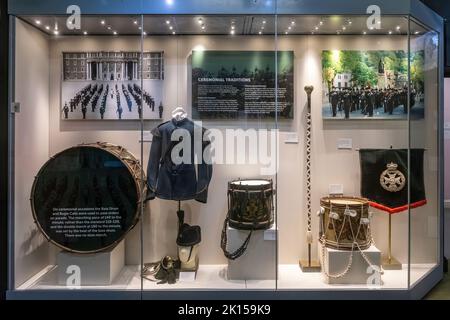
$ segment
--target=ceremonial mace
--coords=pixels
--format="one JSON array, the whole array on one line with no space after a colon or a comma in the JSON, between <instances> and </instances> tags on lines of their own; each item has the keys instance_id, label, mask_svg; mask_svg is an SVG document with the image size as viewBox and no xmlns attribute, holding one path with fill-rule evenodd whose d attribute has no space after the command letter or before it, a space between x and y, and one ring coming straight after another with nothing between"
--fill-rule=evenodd
<instances>
[{"instance_id":1,"label":"ceremonial mace","mask_svg":"<svg viewBox=\"0 0 450 320\"><path fill-rule=\"evenodd\" d=\"M307 94L307 102L306 125L306 188L307 198L306 196L307 204L307 231L306 238L308 246L308 260L300 260L299 264L303 272L320 272L321 269L319 261L313 261L311 257L311 249L313 241L311 222L311 156L311 152L312 148L311 144L312 140L312 131L311 102L311 94L315 88L312 86L305 86L304 90Z\"/></svg>"}]
</instances>

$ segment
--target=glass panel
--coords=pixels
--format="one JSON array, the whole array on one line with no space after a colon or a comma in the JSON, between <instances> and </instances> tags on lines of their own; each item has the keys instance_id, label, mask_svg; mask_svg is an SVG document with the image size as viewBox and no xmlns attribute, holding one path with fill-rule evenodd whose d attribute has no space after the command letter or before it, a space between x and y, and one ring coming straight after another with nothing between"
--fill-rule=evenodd
<instances>
[{"instance_id":1,"label":"glass panel","mask_svg":"<svg viewBox=\"0 0 450 320\"><path fill-rule=\"evenodd\" d=\"M407 289L408 237L408 220L407 211L392 216L391 212L406 211L408 202L407 189L403 190L408 168L407 160L408 138L408 116L405 112L408 71L408 19L403 16L383 16L379 19L371 19L366 16L278 16L278 28L277 48L281 51L293 51L295 59L294 76L295 107L293 120L281 120L277 123L280 130L280 168L278 176L279 258L279 289L371 289L375 287L385 289ZM399 185L390 185L391 170L401 170L402 174ZM392 259L390 265L386 261L390 251ZM380 274L380 264L385 270ZM279 76L280 86L284 79Z\"/></svg>"},{"instance_id":2,"label":"glass panel","mask_svg":"<svg viewBox=\"0 0 450 320\"><path fill-rule=\"evenodd\" d=\"M155 290L205 289L218 290L274 289L276 274L276 237L273 208L276 176L275 67L274 16L168 15L166 16L144 16L144 52L160 52L164 53L163 76L164 95L161 104L157 98L155 109L161 112L161 121L145 127L146 133L152 133L152 144L144 143L144 163L149 163L147 172L149 187L156 198L150 201L146 212L143 236L144 260L146 267L157 265L166 255L180 264L177 283L156 284L149 268L144 283L145 294L150 297ZM244 247L251 229L259 229L252 232L247 250L236 250ZM158 272L157 277L166 277L165 272ZM202 128L207 130L202 143ZM223 226L229 212L229 222ZM249 184L247 179L258 179ZM158 80L151 80L156 87ZM213 164L207 164L210 156ZM228 252L226 257L221 247Z\"/></svg>"},{"instance_id":3,"label":"glass panel","mask_svg":"<svg viewBox=\"0 0 450 320\"><path fill-rule=\"evenodd\" d=\"M410 97L409 101L410 111L410 184L409 188L411 209L410 210L410 252L411 256L410 275L410 286L414 285L439 264L440 258L439 233L439 212L440 208L439 183L439 120L440 116L439 99L439 34L427 28L411 19L410 24ZM418 113L422 108L422 113Z\"/></svg>"},{"instance_id":4,"label":"glass panel","mask_svg":"<svg viewBox=\"0 0 450 320\"><path fill-rule=\"evenodd\" d=\"M73 16L24 16L16 18L15 93L15 100L21 104L21 111L15 115L15 139L14 266L14 287L18 290L62 290L71 288L117 290L134 290L137 298L141 287L139 267L141 258L139 227L142 183L141 178L142 171L140 146L141 118L151 119L153 114L146 105L139 107L142 101L140 16L79 16L75 11Z\"/></svg>"}]
</instances>

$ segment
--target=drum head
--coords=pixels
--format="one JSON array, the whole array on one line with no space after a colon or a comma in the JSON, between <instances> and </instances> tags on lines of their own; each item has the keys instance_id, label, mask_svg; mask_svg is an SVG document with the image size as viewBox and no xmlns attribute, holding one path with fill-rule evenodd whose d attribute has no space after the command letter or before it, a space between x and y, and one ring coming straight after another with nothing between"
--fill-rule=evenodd
<instances>
[{"instance_id":1,"label":"drum head","mask_svg":"<svg viewBox=\"0 0 450 320\"><path fill-rule=\"evenodd\" d=\"M355 205L359 205L363 203L362 201L358 201L353 199L335 199L331 200L331 203L335 205L346 205L350 206Z\"/></svg>"},{"instance_id":2,"label":"drum head","mask_svg":"<svg viewBox=\"0 0 450 320\"><path fill-rule=\"evenodd\" d=\"M267 180L241 180L239 181L235 181L231 182L232 185L253 186L265 186L270 185L271 182Z\"/></svg>"},{"instance_id":3,"label":"drum head","mask_svg":"<svg viewBox=\"0 0 450 320\"><path fill-rule=\"evenodd\" d=\"M325 197L321 199L321 205L324 206L330 206L328 205L335 206L343 207L348 206L368 206L368 200L364 198L350 197Z\"/></svg>"},{"instance_id":4,"label":"drum head","mask_svg":"<svg viewBox=\"0 0 450 320\"><path fill-rule=\"evenodd\" d=\"M103 251L113 246L123 239L126 233L134 227L138 220L139 196L139 187L128 166L119 158L105 149L89 145L71 148L64 151L51 158L41 169L33 184L31 199L33 213L36 223L47 239L56 245L68 251L80 253L91 253Z\"/></svg>"}]
</instances>

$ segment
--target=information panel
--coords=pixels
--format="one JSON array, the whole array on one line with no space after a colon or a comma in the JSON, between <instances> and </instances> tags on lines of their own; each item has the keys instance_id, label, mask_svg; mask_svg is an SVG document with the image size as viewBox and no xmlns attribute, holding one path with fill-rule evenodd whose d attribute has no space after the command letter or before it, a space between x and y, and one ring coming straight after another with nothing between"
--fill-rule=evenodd
<instances>
[{"instance_id":1,"label":"information panel","mask_svg":"<svg viewBox=\"0 0 450 320\"><path fill-rule=\"evenodd\" d=\"M192 56L192 96L193 118L199 119L274 118L278 109L278 118L293 119L294 75L294 55L292 51L193 51ZM278 69L275 63L278 59ZM276 89L279 93L276 98Z\"/></svg>"}]
</instances>

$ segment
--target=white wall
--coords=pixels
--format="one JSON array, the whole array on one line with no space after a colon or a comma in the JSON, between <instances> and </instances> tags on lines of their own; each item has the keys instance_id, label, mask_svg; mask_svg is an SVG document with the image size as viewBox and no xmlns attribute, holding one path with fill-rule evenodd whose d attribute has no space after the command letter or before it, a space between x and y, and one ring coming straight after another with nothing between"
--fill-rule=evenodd
<instances>
[{"instance_id":1,"label":"white wall","mask_svg":"<svg viewBox=\"0 0 450 320\"><path fill-rule=\"evenodd\" d=\"M16 18L16 28L15 101L21 102L21 112L15 115L15 223L14 227L15 237L14 247L15 251L15 286L20 284L49 264L49 245L38 230L33 220L30 204L30 197L31 187L35 176L43 164L48 160L49 152L49 41L43 33Z\"/></svg>"},{"instance_id":2,"label":"white wall","mask_svg":"<svg viewBox=\"0 0 450 320\"><path fill-rule=\"evenodd\" d=\"M337 151L336 144L338 138L352 138L354 148L403 148L408 146L408 129L406 121L323 121L321 117L322 86L321 69L321 50L342 49L367 50L407 50L407 43L404 37L354 36L289 36L278 38L278 50L293 50L295 54L295 116L293 120L280 122L280 169L278 175L279 262L296 264L300 258L306 258L305 232L306 228L306 215L304 187L304 115L306 95L303 89L305 85L313 85L315 89L312 96L313 122L313 212L317 211L320 198L328 193L328 184L343 183L346 195L359 195L360 181L358 151ZM47 157L70 146L85 142L105 141L124 146L138 157L146 168L150 144L145 144L142 156L139 143L140 123L134 121L120 122L110 121L106 122L84 121L76 122L60 120L60 89L62 58L62 51L140 50L139 37L89 37L54 37L50 42L50 96L48 121L39 122L39 126L50 126L47 142L39 145L48 147ZM190 71L188 63L192 49L219 50L275 50L274 37L218 36L184 36L180 37L146 37L144 44L144 51L165 51L164 119L169 120L171 110L178 106L183 106L190 111ZM227 263L220 249L220 233L226 213L226 194L227 182L231 179L260 176L258 165L215 165L213 177L210 187L208 203L204 205L191 201L182 203L187 213L187 221L202 226L201 264ZM144 227L144 262L156 260L167 254L176 255L176 218L177 202L154 200L145 212L144 220L126 237L126 264L138 264L140 251L139 228ZM403 262L407 262L408 216L404 213L393 216L393 254ZM377 212L372 226L375 243L383 251L387 250L387 237L388 217L385 213ZM210 128L272 128L276 124L270 120L265 122L225 121L204 121L204 126ZM300 144L285 144L286 135L296 131L300 139ZM426 247L416 251L423 262L432 259L433 254L429 255ZM417 239L429 239L424 229L417 228ZM313 232L317 241L318 218L313 214ZM148 130L158 125L158 121L147 121L144 129ZM435 214L436 203L432 203L422 209ZM32 181L28 176L19 176L30 185ZM36 173L43 161L30 172ZM30 215L28 208L23 213ZM28 118L31 123L36 118Z\"/></svg>"}]
</instances>

